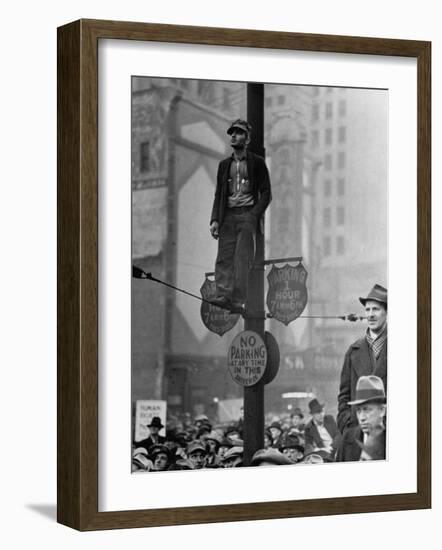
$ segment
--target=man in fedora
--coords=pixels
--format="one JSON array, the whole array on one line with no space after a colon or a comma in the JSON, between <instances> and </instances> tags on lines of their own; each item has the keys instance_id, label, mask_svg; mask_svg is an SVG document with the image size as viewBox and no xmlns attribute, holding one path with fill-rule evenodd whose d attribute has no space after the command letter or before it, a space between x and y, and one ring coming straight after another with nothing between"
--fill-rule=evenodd
<instances>
[{"instance_id":1,"label":"man in fedora","mask_svg":"<svg viewBox=\"0 0 442 550\"><path fill-rule=\"evenodd\" d=\"M160 417L154 416L151 421L147 426L150 431L149 437L141 441L136 443L137 447L144 447L148 451L153 445L160 444L165 444L166 438L160 435L159 436L159 432L164 426L161 421Z\"/></svg>"},{"instance_id":2,"label":"man in fedora","mask_svg":"<svg viewBox=\"0 0 442 550\"><path fill-rule=\"evenodd\" d=\"M210 230L212 237L219 240L215 271L216 295L211 303L225 308L238 309L243 307L247 297L247 282L250 262L254 260L255 248L255 233L259 230L262 217L271 199L271 188L269 175L264 159L246 149L250 142L252 127L246 120L236 119L227 130L233 151L232 155L221 161L218 167L216 188L210 223Z\"/></svg>"},{"instance_id":3,"label":"man in fedora","mask_svg":"<svg viewBox=\"0 0 442 550\"><path fill-rule=\"evenodd\" d=\"M341 461L378 460L385 459L386 435L385 425L386 407L386 397L383 382L379 377L372 375L360 377L357 383L355 395L355 400L348 404L354 406L358 423L356 427L349 428L345 433L338 449L336 460Z\"/></svg>"},{"instance_id":4,"label":"man in fedora","mask_svg":"<svg viewBox=\"0 0 442 550\"><path fill-rule=\"evenodd\" d=\"M387 289L376 283L367 296L358 298L364 307L368 325L365 335L353 343L346 353L341 373L338 401L338 410L337 423L342 434L347 429L358 425L355 412L351 407L350 403L355 399L356 385L358 380L361 376L374 375L379 377L382 381L386 391L387 385Z\"/></svg>"},{"instance_id":5,"label":"man in fedora","mask_svg":"<svg viewBox=\"0 0 442 550\"><path fill-rule=\"evenodd\" d=\"M312 418L307 424L304 431L305 445L305 454L322 450L326 452L332 460L340 441L340 434L335 420L333 416L325 414L324 405L319 403L318 399L314 398L308 404L310 413Z\"/></svg>"}]
</instances>

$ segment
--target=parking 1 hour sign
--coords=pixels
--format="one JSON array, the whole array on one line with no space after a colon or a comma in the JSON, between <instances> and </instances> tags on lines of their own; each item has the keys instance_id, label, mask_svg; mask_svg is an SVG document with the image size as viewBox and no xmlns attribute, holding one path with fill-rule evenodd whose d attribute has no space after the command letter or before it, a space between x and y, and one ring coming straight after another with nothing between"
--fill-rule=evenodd
<instances>
[{"instance_id":1,"label":"parking 1 hour sign","mask_svg":"<svg viewBox=\"0 0 442 550\"><path fill-rule=\"evenodd\" d=\"M273 265L267 277L269 283L266 303L269 311L272 316L286 325L300 316L306 307L308 296L306 284L307 272L303 265L300 263L296 266L292 266L288 264L280 268Z\"/></svg>"},{"instance_id":2,"label":"parking 1 hour sign","mask_svg":"<svg viewBox=\"0 0 442 550\"><path fill-rule=\"evenodd\" d=\"M264 374L267 362L267 351L265 343L261 336L253 331L247 330L238 334L231 343L228 353L228 367L233 380L237 383L243 386L251 386L257 383L261 379Z\"/></svg>"}]
</instances>

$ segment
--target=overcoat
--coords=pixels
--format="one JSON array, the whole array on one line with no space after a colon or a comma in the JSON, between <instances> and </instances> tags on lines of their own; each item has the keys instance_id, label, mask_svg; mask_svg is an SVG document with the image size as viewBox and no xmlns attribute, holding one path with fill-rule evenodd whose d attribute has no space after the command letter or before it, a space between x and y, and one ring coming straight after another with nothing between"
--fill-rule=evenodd
<instances>
[{"instance_id":1,"label":"overcoat","mask_svg":"<svg viewBox=\"0 0 442 550\"><path fill-rule=\"evenodd\" d=\"M260 219L271 200L271 188L269 174L264 158L249 151L246 151L247 173L250 180L254 201L254 205L249 214L254 217L257 222ZM227 203L229 186L228 185L228 180L230 176L230 167L232 160L232 156L230 156L220 162L218 167L216 188L210 223L217 221L220 228L224 220Z\"/></svg>"},{"instance_id":2,"label":"overcoat","mask_svg":"<svg viewBox=\"0 0 442 550\"><path fill-rule=\"evenodd\" d=\"M307 424L304 431L305 443L305 454L313 452L315 448L322 448L325 446L315 423L311 419ZM324 426L330 435L333 441L332 445L335 450L340 442L340 434L334 417L330 415L324 415Z\"/></svg>"},{"instance_id":3,"label":"overcoat","mask_svg":"<svg viewBox=\"0 0 442 550\"><path fill-rule=\"evenodd\" d=\"M361 448L357 442L363 443L363 433L360 427L356 426L347 430L343 436L336 455L336 462L353 461L359 461L361 454ZM386 431L384 430L379 437L385 449L386 439Z\"/></svg>"},{"instance_id":4,"label":"overcoat","mask_svg":"<svg viewBox=\"0 0 442 550\"><path fill-rule=\"evenodd\" d=\"M355 398L357 380L362 376L375 375L381 378L384 384L385 391L387 391L387 340L385 343L376 362L370 351L368 343L365 336L352 344L346 353L341 373L340 385L338 399L338 409L337 424L342 434L347 429L358 425L355 409L347 404Z\"/></svg>"}]
</instances>

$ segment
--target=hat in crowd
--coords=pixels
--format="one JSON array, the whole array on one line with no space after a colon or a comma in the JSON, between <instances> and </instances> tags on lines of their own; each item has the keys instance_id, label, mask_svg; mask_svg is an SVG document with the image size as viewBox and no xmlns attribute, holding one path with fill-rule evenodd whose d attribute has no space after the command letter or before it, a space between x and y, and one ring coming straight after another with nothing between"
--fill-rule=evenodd
<instances>
[{"instance_id":1,"label":"hat in crowd","mask_svg":"<svg viewBox=\"0 0 442 550\"><path fill-rule=\"evenodd\" d=\"M199 427L196 437L196 438L200 438L205 435L211 433L211 429L212 427L210 424L204 423Z\"/></svg>"},{"instance_id":2,"label":"hat in crowd","mask_svg":"<svg viewBox=\"0 0 442 550\"><path fill-rule=\"evenodd\" d=\"M224 436L220 441L220 447L233 447L233 445L234 445L232 440Z\"/></svg>"},{"instance_id":3,"label":"hat in crowd","mask_svg":"<svg viewBox=\"0 0 442 550\"><path fill-rule=\"evenodd\" d=\"M359 297L359 302L365 307L366 301L371 300L379 302L387 306L387 289L382 286L378 284L375 284L366 297Z\"/></svg>"},{"instance_id":4,"label":"hat in crowd","mask_svg":"<svg viewBox=\"0 0 442 550\"><path fill-rule=\"evenodd\" d=\"M324 407L324 405L319 403L319 401L315 398L308 403L309 410L311 415L312 414L319 413L323 411Z\"/></svg>"},{"instance_id":5,"label":"hat in crowd","mask_svg":"<svg viewBox=\"0 0 442 550\"><path fill-rule=\"evenodd\" d=\"M386 399L384 385L382 379L374 375L370 375L366 376L361 376L358 380L356 386L355 399L347 404L351 405L359 405L368 402L380 402L385 403Z\"/></svg>"},{"instance_id":6,"label":"hat in crowd","mask_svg":"<svg viewBox=\"0 0 442 550\"><path fill-rule=\"evenodd\" d=\"M157 455L161 453L165 453L169 459L170 455L170 451L168 447L166 445L162 444L153 444L149 449L149 454L151 458L153 458Z\"/></svg>"},{"instance_id":7,"label":"hat in crowd","mask_svg":"<svg viewBox=\"0 0 442 550\"><path fill-rule=\"evenodd\" d=\"M147 427L157 427L161 430L164 426L161 421L160 417L156 416L154 416L151 421L150 424L147 425Z\"/></svg>"},{"instance_id":8,"label":"hat in crowd","mask_svg":"<svg viewBox=\"0 0 442 550\"><path fill-rule=\"evenodd\" d=\"M331 460L326 460L324 456L323 451L315 451L307 454L302 458L301 463L314 464L323 463Z\"/></svg>"},{"instance_id":9,"label":"hat in crowd","mask_svg":"<svg viewBox=\"0 0 442 550\"><path fill-rule=\"evenodd\" d=\"M234 425L230 425L225 429L225 433L224 431L226 437L229 437L229 434L233 433L237 433L239 436L241 433L238 427Z\"/></svg>"},{"instance_id":10,"label":"hat in crowd","mask_svg":"<svg viewBox=\"0 0 442 550\"><path fill-rule=\"evenodd\" d=\"M141 470L150 470L151 467L152 469L152 463L145 454L141 453L134 453L132 459L132 465Z\"/></svg>"},{"instance_id":11,"label":"hat in crowd","mask_svg":"<svg viewBox=\"0 0 442 550\"><path fill-rule=\"evenodd\" d=\"M304 452L304 448L300 443L299 437L291 435L293 436L287 436L282 443L280 447L281 451L283 449L288 449L293 448L298 450L302 452Z\"/></svg>"},{"instance_id":12,"label":"hat in crowd","mask_svg":"<svg viewBox=\"0 0 442 550\"><path fill-rule=\"evenodd\" d=\"M235 128L239 129L243 131L244 131L249 137L251 132L252 128L250 124L245 120L241 119L236 119L230 126L227 131L227 135L232 133L234 128Z\"/></svg>"},{"instance_id":13,"label":"hat in crowd","mask_svg":"<svg viewBox=\"0 0 442 550\"><path fill-rule=\"evenodd\" d=\"M222 462L238 457L242 457L244 450L245 449L241 446L234 446L227 451L226 452L222 458Z\"/></svg>"},{"instance_id":14,"label":"hat in crowd","mask_svg":"<svg viewBox=\"0 0 442 550\"><path fill-rule=\"evenodd\" d=\"M180 431L175 434L175 439L180 445L181 446L186 446L192 439L188 432L184 431Z\"/></svg>"},{"instance_id":15,"label":"hat in crowd","mask_svg":"<svg viewBox=\"0 0 442 550\"><path fill-rule=\"evenodd\" d=\"M137 454L143 454L147 456L148 454L148 452L146 448L144 447L136 447L133 451L133 456L135 456Z\"/></svg>"},{"instance_id":16,"label":"hat in crowd","mask_svg":"<svg viewBox=\"0 0 442 550\"><path fill-rule=\"evenodd\" d=\"M291 412L291 417L295 416L299 416L302 420L304 417L304 416L300 408L296 407L292 413Z\"/></svg>"},{"instance_id":17,"label":"hat in crowd","mask_svg":"<svg viewBox=\"0 0 442 550\"><path fill-rule=\"evenodd\" d=\"M194 422L205 422L203 421L209 422L209 418L204 414L200 414L195 417Z\"/></svg>"},{"instance_id":18,"label":"hat in crowd","mask_svg":"<svg viewBox=\"0 0 442 550\"><path fill-rule=\"evenodd\" d=\"M290 464L293 465L293 463L287 456L283 454L279 451L273 448L269 448L267 449L261 449L255 452L252 458L251 464L256 466L264 462L268 462L275 465L286 465Z\"/></svg>"},{"instance_id":19,"label":"hat in crowd","mask_svg":"<svg viewBox=\"0 0 442 550\"><path fill-rule=\"evenodd\" d=\"M270 424L269 428L271 429L272 428L278 429L281 433L283 431L281 426L280 422L276 421L274 421Z\"/></svg>"},{"instance_id":20,"label":"hat in crowd","mask_svg":"<svg viewBox=\"0 0 442 550\"><path fill-rule=\"evenodd\" d=\"M188 456L199 450L207 454L207 450L205 444L199 440L194 440L189 443L186 450L186 453Z\"/></svg>"},{"instance_id":21,"label":"hat in crowd","mask_svg":"<svg viewBox=\"0 0 442 550\"><path fill-rule=\"evenodd\" d=\"M220 446L221 442L221 439L217 433L212 431L213 432L208 433L206 437L205 438L206 441L214 441L216 444L216 450L218 450Z\"/></svg>"},{"instance_id":22,"label":"hat in crowd","mask_svg":"<svg viewBox=\"0 0 442 550\"><path fill-rule=\"evenodd\" d=\"M386 456L385 439L385 431L378 435L374 435L376 436L369 435L364 443L360 441L356 441L360 448L368 454L372 460L384 460Z\"/></svg>"}]
</instances>

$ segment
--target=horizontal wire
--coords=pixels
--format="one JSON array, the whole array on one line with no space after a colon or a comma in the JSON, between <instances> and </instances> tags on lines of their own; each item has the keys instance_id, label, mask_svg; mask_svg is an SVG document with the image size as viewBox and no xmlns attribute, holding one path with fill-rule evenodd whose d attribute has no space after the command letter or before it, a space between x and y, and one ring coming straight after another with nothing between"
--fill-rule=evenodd
<instances>
[{"instance_id":1,"label":"horizontal wire","mask_svg":"<svg viewBox=\"0 0 442 550\"><path fill-rule=\"evenodd\" d=\"M190 292L154 277L151 272L146 272L137 266L133 266L133 277L141 279L145 279L153 281L192 297L202 302L207 303L228 311L231 311L231 307L214 304L212 302ZM365 317L354 314L346 314L348 315L337 316L315 315L302 315L297 318L326 319L334 319L347 320L352 322L365 319ZM274 316L268 314L267 317L271 318Z\"/></svg>"}]
</instances>

